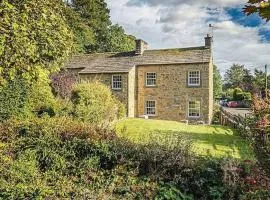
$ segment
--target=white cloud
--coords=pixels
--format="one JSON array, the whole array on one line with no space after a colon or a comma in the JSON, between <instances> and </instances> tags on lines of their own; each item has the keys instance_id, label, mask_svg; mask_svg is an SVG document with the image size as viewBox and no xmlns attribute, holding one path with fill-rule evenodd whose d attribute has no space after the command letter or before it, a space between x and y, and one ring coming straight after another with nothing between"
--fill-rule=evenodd
<instances>
[{"instance_id":1,"label":"white cloud","mask_svg":"<svg viewBox=\"0 0 270 200\"><path fill-rule=\"evenodd\" d=\"M211 6L231 6L236 5L243 4L247 1L243 0L202 0L204 1L198 0L128 0L126 5L131 6L140 6L147 5L152 7L157 6L162 6L171 7L178 6L183 4L198 5L202 6L206 5Z\"/></svg>"},{"instance_id":2,"label":"white cloud","mask_svg":"<svg viewBox=\"0 0 270 200\"><path fill-rule=\"evenodd\" d=\"M143 0L142 2L147 2L138 6L127 6L127 2L138 2L134 0L107 0L109 6L111 10L112 21L121 25L126 29L127 33L131 34L139 38L146 40L152 48L171 48L193 46L200 46L204 44L204 35L209 32L208 24L212 23L218 28L214 30L214 47L213 49L215 62L222 72L222 73L234 63L244 64L249 68L261 66L269 62L270 47L270 43L263 43L262 39L259 35L259 28L270 30L270 24L264 24L259 27L252 28L243 26L231 21L231 17L227 15L224 10L224 6L238 6L247 0L207 0L203 1L187 0Z\"/></svg>"}]
</instances>

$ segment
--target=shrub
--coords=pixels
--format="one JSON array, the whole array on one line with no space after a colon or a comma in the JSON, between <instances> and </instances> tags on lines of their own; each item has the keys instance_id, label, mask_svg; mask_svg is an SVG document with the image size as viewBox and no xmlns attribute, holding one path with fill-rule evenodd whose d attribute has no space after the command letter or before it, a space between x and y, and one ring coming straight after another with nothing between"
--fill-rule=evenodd
<instances>
[{"instance_id":1,"label":"shrub","mask_svg":"<svg viewBox=\"0 0 270 200\"><path fill-rule=\"evenodd\" d=\"M17 78L9 82L1 88L0 97L0 118L2 121L8 119L12 117L21 118L29 117L40 116L44 114L48 114L50 116L54 116L60 112L62 108L61 101L54 97L54 96L49 85L49 81L45 78L36 80L37 81L33 84L28 83L22 79L24 78L17 77Z\"/></svg>"},{"instance_id":2,"label":"shrub","mask_svg":"<svg viewBox=\"0 0 270 200\"><path fill-rule=\"evenodd\" d=\"M216 104L214 104L213 115L212 124L219 124L220 120L220 105Z\"/></svg>"},{"instance_id":3,"label":"shrub","mask_svg":"<svg viewBox=\"0 0 270 200\"><path fill-rule=\"evenodd\" d=\"M242 99L243 95L243 92L241 88L235 88L233 91L233 100L238 101L244 100Z\"/></svg>"},{"instance_id":4,"label":"shrub","mask_svg":"<svg viewBox=\"0 0 270 200\"><path fill-rule=\"evenodd\" d=\"M12 117L12 116L23 117L27 112L26 106L29 95L29 89L27 85L22 78L18 77L12 81L10 81L5 85L0 88L0 119L1 121L6 120Z\"/></svg>"},{"instance_id":5,"label":"shrub","mask_svg":"<svg viewBox=\"0 0 270 200\"><path fill-rule=\"evenodd\" d=\"M0 124L0 199L89 199L93 198L102 199L207 199L233 199L259 197L263 198L268 197L269 179L256 164L247 161L240 163L235 161L209 158L198 158L190 153L191 140L176 135L163 141L159 142L159 133L152 134L152 142L147 144L135 144L129 141L117 137L113 132L99 128L88 123L79 121L66 117L45 117L20 120L12 119Z\"/></svg>"},{"instance_id":6,"label":"shrub","mask_svg":"<svg viewBox=\"0 0 270 200\"><path fill-rule=\"evenodd\" d=\"M174 183L168 183L170 184L165 184L160 187L158 191L156 197L155 195L155 200L188 200L193 200L194 198L193 196L184 194L180 191Z\"/></svg>"},{"instance_id":7,"label":"shrub","mask_svg":"<svg viewBox=\"0 0 270 200\"><path fill-rule=\"evenodd\" d=\"M51 76L51 84L53 91L56 96L60 96L62 98L70 98L72 90L73 85L77 82L77 78L75 74L67 71L61 71L52 75Z\"/></svg>"},{"instance_id":8,"label":"shrub","mask_svg":"<svg viewBox=\"0 0 270 200\"><path fill-rule=\"evenodd\" d=\"M71 100L73 104L73 113L74 117L80 120L103 126L108 126L110 123L119 118L123 116L123 107L120 102L113 97L111 92L109 88L102 84L98 82L93 82L91 83L82 83L75 85L72 91Z\"/></svg>"},{"instance_id":9,"label":"shrub","mask_svg":"<svg viewBox=\"0 0 270 200\"><path fill-rule=\"evenodd\" d=\"M35 115L40 116L44 114L47 114L52 117L56 115L60 108L58 106L58 99L55 98L52 92L52 89L49 84L49 80L46 78L42 79L39 79L36 83L32 85L29 92L29 96L27 104L28 110Z\"/></svg>"},{"instance_id":10,"label":"shrub","mask_svg":"<svg viewBox=\"0 0 270 200\"><path fill-rule=\"evenodd\" d=\"M158 140L159 133L151 135L153 138L151 143L143 144L135 144L125 140L119 139L113 142L111 148L110 152L114 152L115 156L122 161L131 161L138 170L139 175L144 176L149 176L156 180L163 179L167 180L171 180L185 168L188 167L193 166L194 162L194 157L190 150L192 145L192 141L187 138L175 135L175 137L167 138L167 142L162 141L162 142Z\"/></svg>"}]
</instances>

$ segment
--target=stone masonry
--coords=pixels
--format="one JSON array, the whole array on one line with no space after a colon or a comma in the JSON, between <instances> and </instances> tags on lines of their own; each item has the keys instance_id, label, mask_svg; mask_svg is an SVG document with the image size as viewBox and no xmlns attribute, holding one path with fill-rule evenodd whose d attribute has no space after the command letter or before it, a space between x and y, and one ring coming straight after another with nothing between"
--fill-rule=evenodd
<instances>
[{"instance_id":1,"label":"stone masonry","mask_svg":"<svg viewBox=\"0 0 270 200\"><path fill-rule=\"evenodd\" d=\"M212 111L211 113L212 105L208 103L212 101L210 91L213 91L211 80L209 73L212 67L209 63L203 63L199 64L186 64L164 65L142 66L137 66L136 81L137 116L145 115L145 102L148 100L156 100L156 116L152 116L149 118L180 121L185 120L194 121L192 120L203 121L206 123L210 123L212 118ZM190 87L187 82L188 70L200 69L201 79L201 85L197 87ZM192 100L200 101L201 107L201 114L199 118L188 118L188 101ZM157 76L157 84L153 87L147 87L145 83L146 78L145 76L147 72L156 72Z\"/></svg>"},{"instance_id":2,"label":"stone masonry","mask_svg":"<svg viewBox=\"0 0 270 200\"><path fill-rule=\"evenodd\" d=\"M151 118L155 119L181 121L186 120L193 122L202 121L207 124L211 123L213 111L213 68L211 48L212 38L208 35L205 39L205 46L174 49L169 49L147 50L147 43L142 40L137 40L137 46L135 51L118 53L100 53L74 56L66 67L68 70L78 74L81 80L86 81L98 80L111 88L114 95L122 102L126 105L128 117L139 117L147 115ZM192 71L200 71L200 82L199 86L190 86L188 83L188 74ZM112 76L115 75L121 75L122 79L122 88L119 90L112 89ZM150 87L146 85L146 73L156 73L156 84ZM155 102L155 114L146 114L146 101ZM196 102L196 112L195 116L189 117L189 102Z\"/></svg>"}]
</instances>

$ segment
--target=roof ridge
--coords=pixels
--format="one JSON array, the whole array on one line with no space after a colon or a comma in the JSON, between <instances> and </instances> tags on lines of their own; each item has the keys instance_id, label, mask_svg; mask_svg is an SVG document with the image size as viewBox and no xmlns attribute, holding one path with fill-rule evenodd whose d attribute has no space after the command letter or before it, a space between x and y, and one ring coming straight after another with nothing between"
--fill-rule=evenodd
<instances>
[{"instance_id":1,"label":"roof ridge","mask_svg":"<svg viewBox=\"0 0 270 200\"><path fill-rule=\"evenodd\" d=\"M194 50L192 49L196 50L198 49L202 50L206 49L210 49L209 47L203 46L193 46L195 47L190 47L176 48L171 48L157 49L149 49L144 51L161 51L176 50Z\"/></svg>"}]
</instances>

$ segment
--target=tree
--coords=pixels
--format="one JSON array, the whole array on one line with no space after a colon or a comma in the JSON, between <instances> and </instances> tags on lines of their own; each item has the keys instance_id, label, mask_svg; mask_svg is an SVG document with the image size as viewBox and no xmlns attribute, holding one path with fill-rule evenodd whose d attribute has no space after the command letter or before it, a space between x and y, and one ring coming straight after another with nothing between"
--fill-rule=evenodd
<instances>
[{"instance_id":1,"label":"tree","mask_svg":"<svg viewBox=\"0 0 270 200\"><path fill-rule=\"evenodd\" d=\"M218 98L221 97L222 89L222 78L220 74L220 72L216 65L214 65L214 98Z\"/></svg>"},{"instance_id":2,"label":"tree","mask_svg":"<svg viewBox=\"0 0 270 200\"><path fill-rule=\"evenodd\" d=\"M100 43L98 51L118 52L125 51L130 51L135 49L135 39L137 39L133 36L126 35L124 30L123 27L122 27L117 24L115 25L110 26L106 33L105 33L103 38L99 38L103 40L98 41L99 45Z\"/></svg>"},{"instance_id":3,"label":"tree","mask_svg":"<svg viewBox=\"0 0 270 200\"><path fill-rule=\"evenodd\" d=\"M241 87L245 74L245 70L244 65L234 64L233 64L230 69L227 70L225 74L225 83L227 88L230 88Z\"/></svg>"},{"instance_id":4,"label":"tree","mask_svg":"<svg viewBox=\"0 0 270 200\"><path fill-rule=\"evenodd\" d=\"M64 4L60 1L56 0L45 1L35 0L2 0L0 4L0 81L0 85L13 80L19 75L30 82L36 80L40 76L45 76L54 71L57 71L64 63L71 52L72 44L72 35L67 26L62 12Z\"/></svg>"},{"instance_id":5,"label":"tree","mask_svg":"<svg viewBox=\"0 0 270 200\"><path fill-rule=\"evenodd\" d=\"M59 70L71 53L73 42L72 34L69 30L63 14L64 5L62 1L54 0L47 1L33 0L3 0L0 4L0 94L0 120L11 118L11 116L28 116L28 112L34 111L37 107L43 106L53 98L49 84L48 74Z\"/></svg>"},{"instance_id":6,"label":"tree","mask_svg":"<svg viewBox=\"0 0 270 200\"><path fill-rule=\"evenodd\" d=\"M253 91L256 92L260 92L264 93L265 89L265 72L261 71L262 70L255 69L254 74L254 78L252 82ZM268 82L268 88L270 88L270 82ZM270 75L268 75L268 80L270 80Z\"/></svg>"},{"instance_id":7,"label":"tree","mask_svg":"<svg viewBox=\"0 0 270 200\"><path fill-rule=\"evenodd\" d=\"M75 0L67 2L69 9L66 9L69 20L69 26L73 32L75 36L76 46L76 52L88 53L91 52L115 52L130 51L135 49L135 38L132 36L126 35L124 30L121 26L117 25L112 25L109 14L110 12L104 0Z\"/></svg>"},{"instance_id":8,"label":"tree","mask_svg":"<svg viewBox=\"0 0 270 200\"><path fill-rule=\"evenodd\" d=\"M244 69L244 75L242 85L242 89L245 91L252 92L253 88L252 83L254 78L253 75L252 75L250 70L246 69Z\"/></svg>"},{"instance_id":9,"label":"tree","mask_svg":"<svg viewBox=\"0 0 270 200\"><path fill-rule=\"evenodd\" d=\"M86 20L81 18L81 16L77 13L70 7L66 6L64 11L65 13L66 20L70 30L71 30L74 36L74 46L73 53L84 53L88 52L92 45L93 46L94 46L96 41L94 30L87 25Z\"/></svg>"},{"instance_id":10,"label":"tree","mask_svg":"<svg viewBox=\"0 0 270 200\"><path fill-rule=\"evenodd\" d=\"M243 10L248 15L256 13L259 14L260 17L267 20L268 22L270 19L270 2L267 0L249 0L245 6Z\"/></svg>"}]
</instances>

